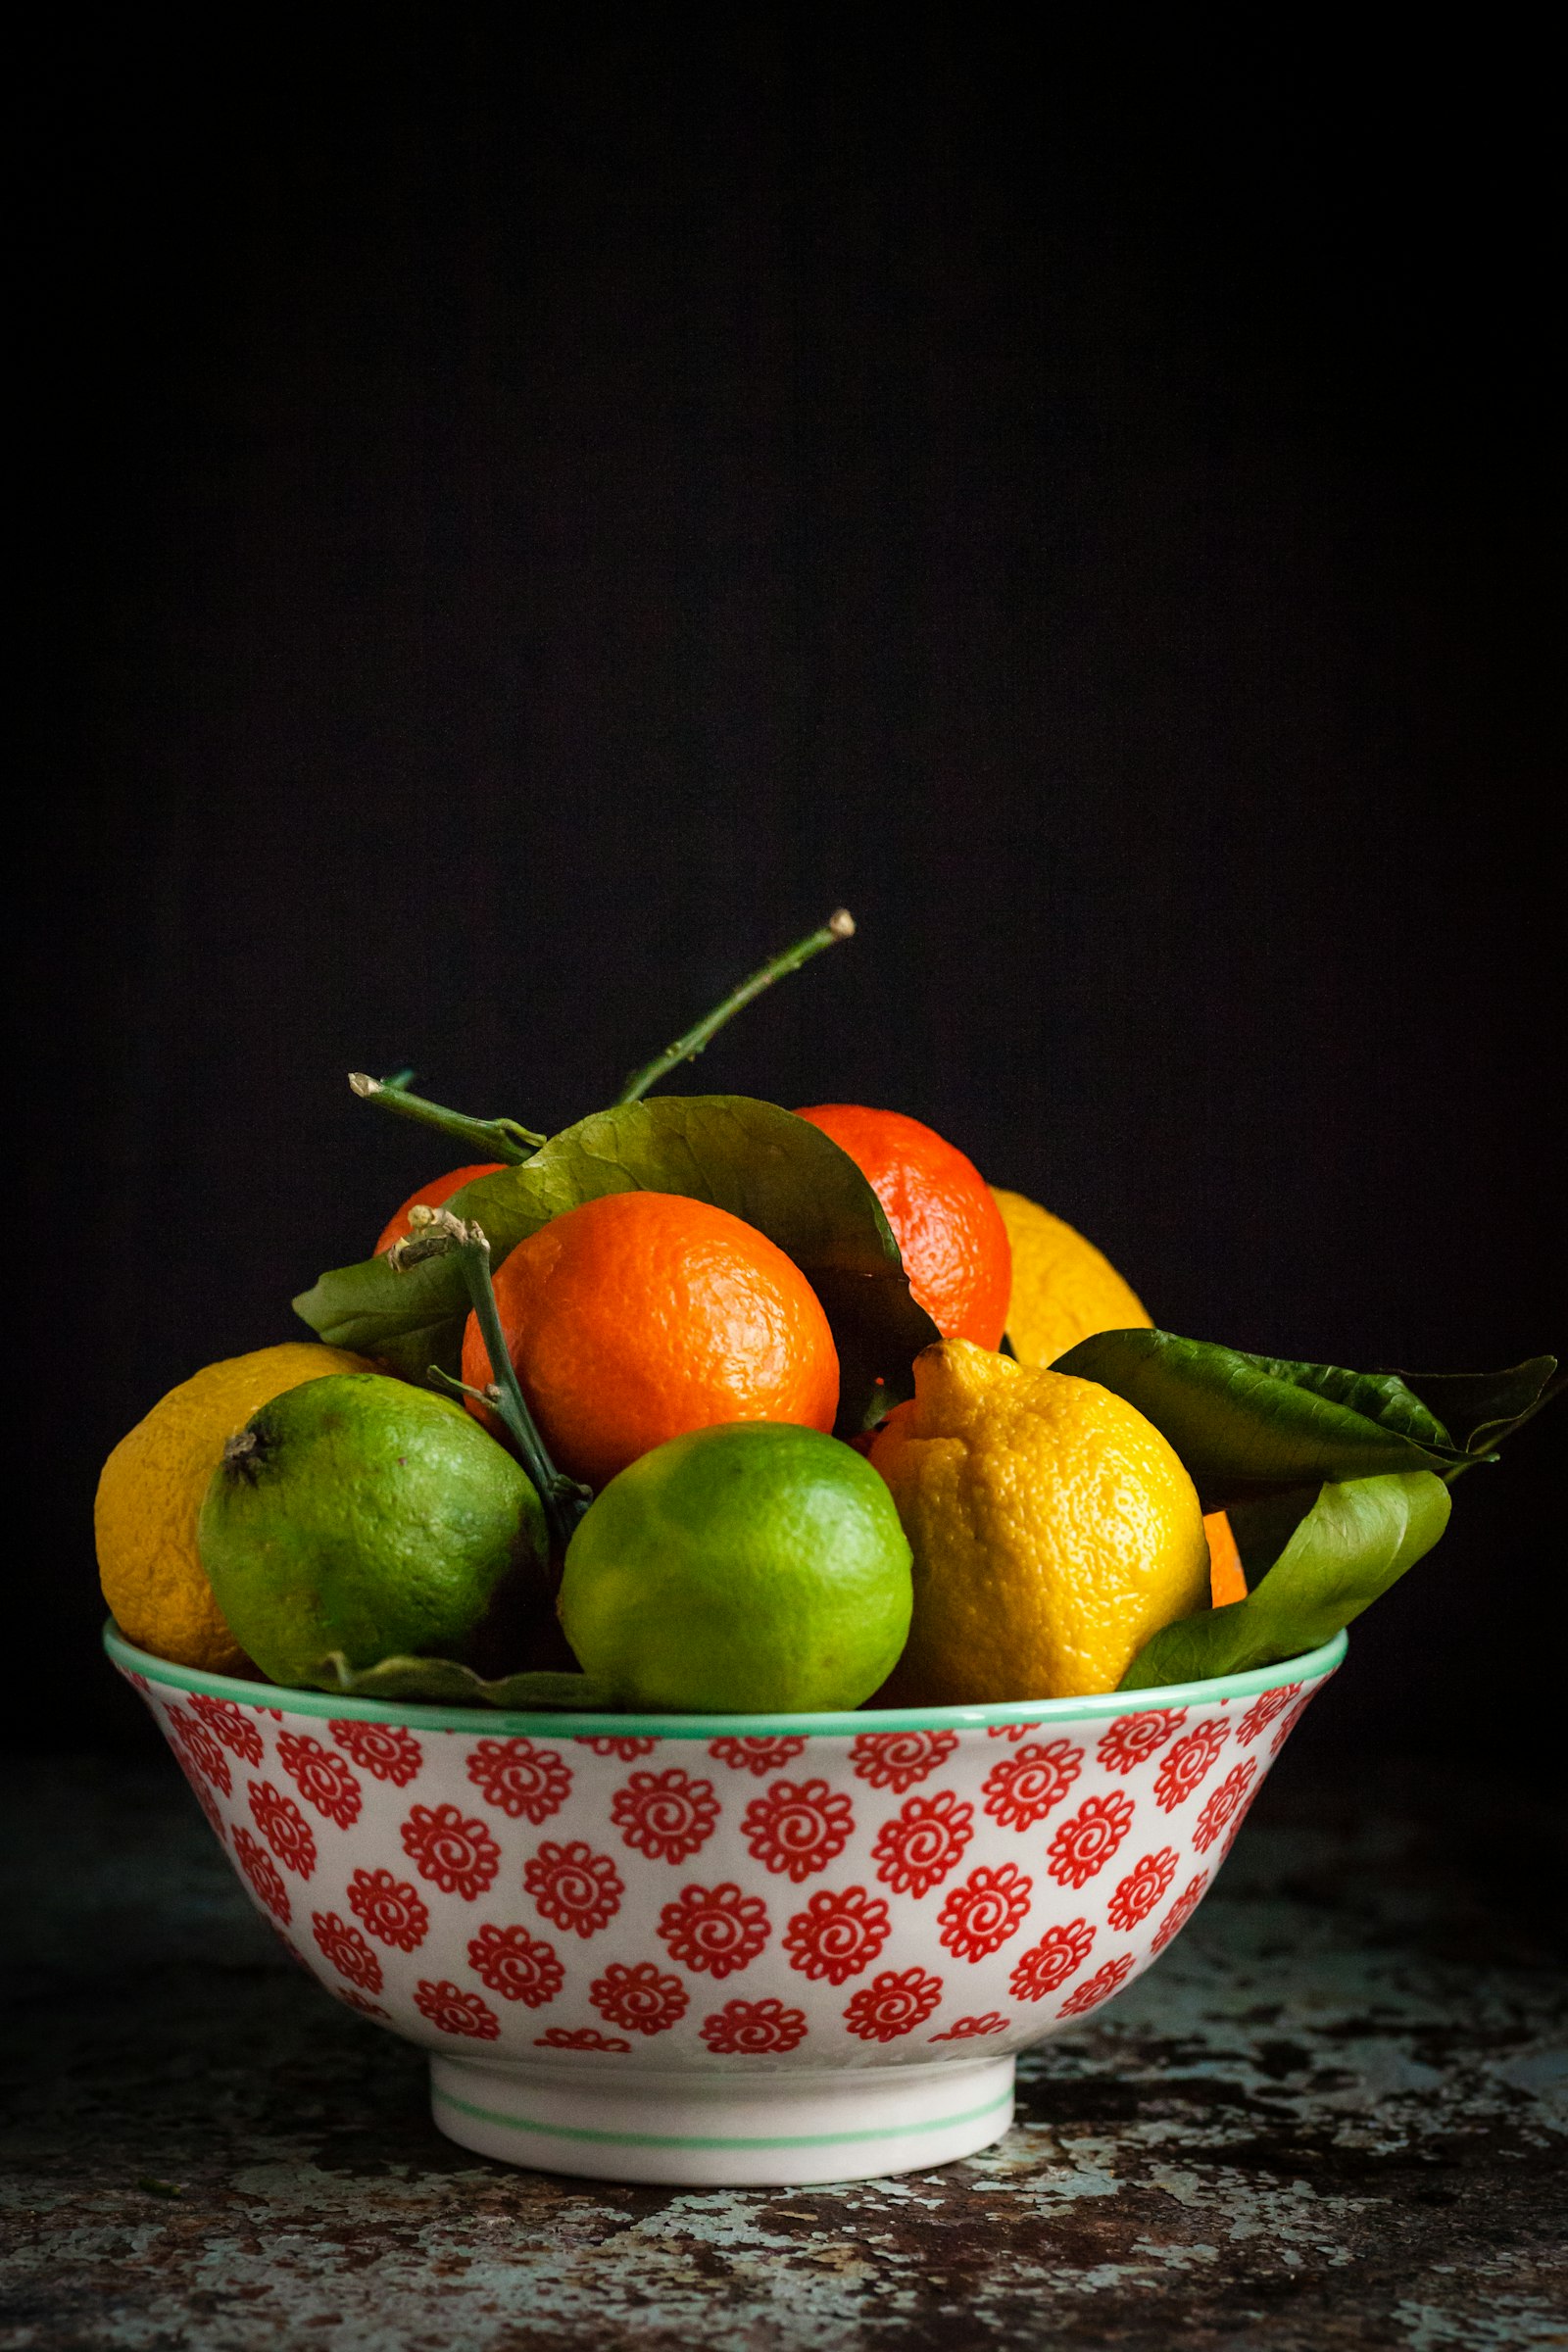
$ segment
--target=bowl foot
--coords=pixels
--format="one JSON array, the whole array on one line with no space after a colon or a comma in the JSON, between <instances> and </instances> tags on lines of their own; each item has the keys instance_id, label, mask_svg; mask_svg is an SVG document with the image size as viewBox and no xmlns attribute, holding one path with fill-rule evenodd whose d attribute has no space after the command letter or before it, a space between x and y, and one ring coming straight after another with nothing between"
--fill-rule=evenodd
<instances>
[{"instance_id":1,"label":"bowl foot","mask_svg":"<svg viewBox=\"0 0 1568 2352\"><path fill-rule=\"evenodd\" d=\"M974 2153L999 2138L1012 2120L1014 2059L811 2073L746 2072L713 2076L582 2066L509 2066L455 2057L431 2056L432 2113L442 2133L477 2153L532 2168L624 2181L719 2185L798 2185L874 2178L926 2169Z\"/></svg>"}]
</instances>

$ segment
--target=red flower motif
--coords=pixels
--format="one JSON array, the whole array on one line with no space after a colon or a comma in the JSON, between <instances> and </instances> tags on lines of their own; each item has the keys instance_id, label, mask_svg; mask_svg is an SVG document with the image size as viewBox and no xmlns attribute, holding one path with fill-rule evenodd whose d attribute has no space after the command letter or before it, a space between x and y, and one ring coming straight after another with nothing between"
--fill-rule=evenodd
<instances>
[{"instance_id":1,"label":"red flower motif","mask_svg":"<svg viewBox=\"0 0 1568 2352\"><path fill-rule=\"evenodd\" d=\"M203 1694L191 1696L190 1707L225 1746L245 1763L253 1767L261 1763L264 1752L263 1737L250 1712L234 1702Z\"/></svg>"},{"instance_id":2,"label":"red flower motif","mask_svg":"<svg viewBox=\"0 0 1568 2352\"><path fill-rule=\"evenodd\" d=\"M509 2001L520 2001L531 2009L547 2005L562 1989L565 1973L550 1942L532 1937L523 1926L497 1927L486 1923L467 1945L470 1966L487 1987Z\"/></svg>"},{"instance_id":3,"label":"red flower motif","mask_svg":"<svg viewBox=\"0 0 1568 2352\"><path fill-rule=\"evenodd\" d=\"M287 1926L291 1916L290 1899L283 1882L270 1855L243 1825L236 1825L233 1834L234 1852L241 1868L260 1900L281 1926Z\"/></svg>"},{"instance_id":4,"label":"red flower motif","mask_svg":"<svg viewBox=\"0 0 1568 2352\"><path fill-rule=\"evenodd\" d=\"M675 1959L697 1973L710 1973L718 1979L748 1966L765 1945L771 1929L766 1909L760 1898L746 1895L736 1884L724 1882L710 1889L691 1885L662 1910L658 1932Z\"/></svg>"},{"instance_id":5,"label":"red flower motif","mask_svg":"<svg viewBox=\"0 0 1568 2352\"><path fill-rule=\"evenodd\" d=\"M1015 1998L1038 2001L1054 1991L1082 1965L1093 1944L1096 1931L1082 1918L1053 1928L1014 1964L1007 1988Z\"/></svg>"},{"instance_id":6,"label":"red flower motif","mask_svg":"<svg viewBox=\"0 0 1568 2352\"><path fill-rule=\"evenodd\" d=\"M223 1816L209 1785L190 1765L178 1749L174 1751L176 1761L211 1829L221 1842L226 1841L227 1832Z\"/></svg>"},{"instance_id":7,"label":"red flower motif","mask_svg":"<svg viewBox=\"0 0 1568 2352\"><path fill-rule=\"evenodd\" d=\"M1096 1752L1104 1769L1126 1775L1161 1748L1186 1720L1186 1708L1178 1709L1149 1709L1117 1718L1101 1737Z\"/></svg>"},{"instance_id":8,"label":"red flower motif","mask_svg":"<svg viewBox=\"0 0 1568 2352\"><path fill-rule=\"evenodd\" d=\"M1038 1724L1021 1722L988 1727L987 1736L992 1739L1004 1739L1015 1742L1029 1733L1039 1729ZM930 2037L934 2039L946 2038L946 2035Z\"/></svg>"},{"instance_id":9,"label":"red flower motif","mask_svg":"<svg viewBox=\"0 0 1568 2352\"><path fill-rule=\"evenodd\" d=\"M710 1742L708 1751L710 1756L734 1769L748 1771L756 1777L760 1777L789 1763L806 1750L807 1742L803 1737L723 1737Z\"/></svg>"},{"instance_id":10,"label":"red flower motif","mask_svg":"<svg viewBox=\"0 0 1568 2352\"><path fill-rule=\"evenodd\" d=\"M368 1998L363 1992L348 1986L335 1985L330 1987L340 2001L358 2013L368 2018L390 2023L388 2012L379 2004Z\"/></svg>"},{"instance_id":11,"label":"red flower motif","mask_svg":"<svg viewBox=\"0 0 1568 2352\"><path fill-rule=\"evenodd\" d=\"M1162 1810L1171 1811L1197 1788L1209 1771L1228 1736L1229 1728L1225 1721L1213 1718L1196 1725L1170 1747L1161 1764L1154 1788L1155 1800Z\"/></svg>"},{"instance_id":12,"label":"red flower motif","mask_svg":"<svg viewBox=\"0 0 1568 2352\"><path fill-rule=\"evenodd\" d=\"M169 1707L167 1723L177 1753L226 1796L232 1792L232 1778L227 1758L208 1727L177 1704Z\"/></svg>"},{"instance_id":13,"label":"red flower motif","mask_svg":"<svg viewBox=\"0 0 1568 2352\"><path fill-rule=\"evenodd\" d=\"M418 1774L422 1761L422 1747L406 1729L395 1725L365 1721L332 1719L327 1727L335 1742L354 1762L377 1780L403 1788Z\"/></svg>"},{"instance_id":14,"label":"red flower motif","mask_svg":"<svg viewBox=\"0 0 1568 2352\"><path fill-rule=\"evenodd\" d=\"M1135 1965L1133 1953L1124 1953L1103 1964L1093 1976L1079 1984L1057 2011L1058 2018L1083 2015L1109 1997L1125 1981Z\"/></svg>"},{"instance_id":15,"label":"red flower motif","mask_svg":"<svg viewBox=\"0 0 1568 2352\"><path fill-rule=\"evenodd\" d=\"M752 2002L737 1997L703 2022L701 2037L712 2053L728 2055L781 2054L795 2049L807 2034L807 2023L803 2010L786 2006L774 1997Z\"/></svg>"},{"instance_id":16,"label":"red flower motif","mask_svg":"<svg viewBox=\"0 0 1568 2352\"><path fill-rule=\"evenodd\" d=\"M318 1857L314 1834L295 1800L279 1792L270 1783L247 1783L252 1817L283 1866L307 1880L313 1875Z\"/></svg>"},{"instance_id":17,"label":"red flower motif","mask_svg":"<svg viewBox=\"0 0 1568 2352\"><path fill-rule=\"evenodd\" d=\"M1271 1744L1271 1757L1277 1755L1316 1692L1308 1692L1297 1702L1281 1720Z\"/></svg>"},{"instance_id":18,"label":"red flower motif","mask_svg":"<svg viewBox=\"0 0 1568 2352\"><path fill-rule=\"evenodd\" d=\"M856 1775L877 1788L889 1788L900 1795L929 1776L958 1747L957 1736L950 1731L914 1731L896 1733L872 1733L857 1736L849 1751Z\"/></svg>"},{"instance_id":19,"label":"red flower motif","mask_svg":"<svg viewBox=\"0 0 1568 2352\"><path fill-rule=\"evenodd\" d=\"M631 1967L612 1962L589 1989L590 2004L611 2024L650 2036L670 2030L686 2012L689 1996L677 1976L662 1974L656 1962L645 1962Z\"/></svg>"},{"instance_id":20,"label":"red flower motif","mask_svg":"<svg viewBox=\"0 0 1568 2352\"><path fill-rule=\"evenodd\" d=\"M456 1805L444 1804L434 1808L416 1804L401 1831L403 1845L420 1874L443 1890L473 1901L491 1886L500 1868L500 1848L482 1820L465 1818Z\"/></svg>"},{"instance_id":21,"label":"red flower motif","mask_svg":"<svg viewBox=\"0 0 1568 2352\"><path fill-rule=\"evenodd\" d=\"M122 1668L117 1668L126 1682L144 1694L150 1693L149 1679L138 1671Z\"/></svg>"},{"instance_id":22,"label":"red flower motif","mask_svg":"<svg viewBox=\"0 0 1568 2352\"><path fill-rule=\"evenodd\" d=\"M605 2035L594 2028L569 2029L558 2026L548 2029L545 2034L535 2039L533 2046L551 2049L590 2051L623 2054L630 2052L631 2044L617 2037Z\"/></svg>"},{"instance_id":23,"label":"red flower motif","mask_svg":"<svg viewBox=\"0 0 1568 2352\"><path fill-rule=\"evenodd\" d=\"M990 2035L1006 2030L1009 2020L993 2010L981 2016L966 2016L958 2019L949 2029L928 2037L931 2042L955 2041Z\"/></svg>"},{"instance_id":24,"label":"red flower motif","mask_svg":"<svg viewBox=\"0 0 1568 2352\"><path fill-rule=\"evenodd\" d=\"M814 1981L826 1978L834 1986L862 1972L878 1956L892 1930L887 1903L857 1885L840 1893L819 1890L811 1896L806 1910L792 1918L782 1942L791 1956L791 1966Z\"/></svg>"},{"instance_id":25,"label":"red flower motif","mask_svg":"<svg viewBox=\"0 0 1568 2352\"><path fill-rule=\"evenodd\" d=\"M1207 1873L1200 1873L1189 1882L1156 1931L1151 1945L1151 1956L1161 1952L1186 1924L1200 1901L1207 1883Z\"/></svg>"},{"instance_id":26,"label":"red flower motif","mask_svg":"<svg viewBox=\"0 0 1568 2352\"><path fill-rule=\"evenodd\" d=\"M361 1933L336 1914L317 1912L312 1915L312 1927L316 1943L329 1963L342 1975L368 1992L376 1992L382 1988L383 1974L380 1962Z\"/></svg>"},{"instance_id":27,"label":"red flower motif","mask_svg":"<svg viewBox=\"0 0 1568 2352\"><path fill-rule=\"evenodd\" d=\"M827 1781L814 1779L799 1785L779 1780L748 1806L741 1828L750 1853L773 1874L786 1873L796 1885L836 1858L854 1833L854 1817L847 1797L830 1791Z\"/></svg>"},{"instance_id":28,"label":"red flower motif","mask_svg":"<svg viewBox=\"0 0 1568 2352\"><path fill-rule=\"evenodd\" d=\"M720 1814L710 1780L693 1778L677 1766L662 1772L636 1771L612 1801L612 1818L628 1847L671 1863L680 1863L696 1853L710 1836Z\"/></svg>"},{"instance_id":29,"label":"red flower motif","mask_svg":"<svg viewBox=\"0 0 1568 2352\"><path fill-rule=\"evenodd\" d=\"M523 1886L544 1918L585 1939L604 1928L619 1909L624 1886L612 1859L595 1854L584 1840L575 1840L564 1845L545 1840L524 1866Z\"/></svg>"},{"instance_id":30,"label":"red flower motif","mask_svg":"<svg viewBox=\"0 0 1568 2352\"><path fill-rule=\"evenodd\" d=\"M896 1892L920 1896L942 1881L958 1862L973 1834L973 1805L959 1801L951 1790L944 1789L928 1797L908 1797L900 1814L884 1824L872 1850L878 1878Z\"/></svg>"},{"instance_id":31,"label":"red flower motif","mask_svg":"<svg viewBox=\"0 0 1568 2352\"><path fill-rule=\"evenodd\" d=\"M512 1818L525 1817L537 1827L561 1808L571 1791L571 1774L557 1751L537 1747L525 1738L478 1740L467 1761L467 1777L486 1799Z\"/></svg>"},{"instance_id":32,"label":"red flower motif","mask_svg":"<svg viewBox=\"0 0 1568 2352\"><path fill-rule=\"evenodd\" d=\"M1206 1851L1220 1834L1247 1807L1249 1789L1257 1776L1256 1759L1249 1758L1237 1764L1206 1800L1193 1834L1193 1846L1200 1853Z\"/></svg>"},{"instance_id":33,"label":"red flower motif","mask_svg":"<svg viewBox=\"0 0 1568 2352\"><path fill-rule=\"evenodd\" d=\"M1076 1813L1059 1826L1049 1847L1048 1872L1059 1885L1081 1887L1108 1862L1124 1839L1134 1819L1134 1800L1118 1790L1107 1795L1087 1797Z\"/></svg>"},{"instance_id":34,"label":"red flower motif","mask_svg":"<svg viewBox=\"0 0 1568 2352\"><path fill-rule=\"evenodd\" d=\"M345 1830L351 1826L362 1810L363 1798L358 1779L343 1758L313 1738L280 1732L277 1742L279 1761L309 1804Z\"/></svg>"},{"instance_id":35,"label":"red flower motif","mask_svg":"<svg viewBox=\"0 0 1568 2352\"><path fill-rule=\"evenodd\" d=\"M1301 1688L1298 1683L1261 1692L1236 1726L1236 1737L1240 1744L1250 1744L1269 1725L1290 1708L1298 1695Z\"/></svg>"},{"instance_id":36,"label":"red flower motif","mask_svg":"<svg viewBox=\"0 0 1568 2352\"><path fill-rule=\"evenodd\" d=\"M1029 1913L1033 1881L1009 1861L996 1868L981 1865L946 1897L940 1916L940 1942L957 1957L975 1963L996 1951L1017 1932Z\"/></svg>"},{"instance_id":37,"label":"red flower motif","mask_svg":"<svg viewBox=\"0 0 1568 2352\"><path fill-rule=\"evenodd\" d=\"M864 2040L887 2041L907 2034L928 2019L941 2000L943 1980L913 1966L902 1973L884 1972L857 1991L843 2014L848 2031Z\"/></svg>"},{"instance_id":38,"label":"red flower motif","mask_svg":"<svg viewBox=\"0 0 1568 2352\"><path fill-rule=\"evenodd\" d=\"M1030 1744L1000 1760L988 1776L983 1788L985 1812L1003 1826L1024 1830L1030 1828L1063 1798L1081 1772L1084 1750L1064 1738L1043 1744Z\"/></svg>"},{"instance_id":39,"label":"red flower motif","mask_svg":"<svg viewBox=\"0 0 1568 2352\"><path fill-rule=\"evenodd\" d=\"M479 1994L465 1990L449 1981L434 1983L420 1980L416 1989L415 2002L421 2015L439 2031L449 2034L486 2041L498 2039L500 2032L499 2019Z\"/></svg>"},{"instance_id":40,"label":"red flower motif","mask_svg":"<svg viewBox=\"0 0 1568 2352\"><path fill-rule=\"evenodd\" d=\"M429 1915L426 1904L410 1883L396 1881L390 1871L356 1869L347 1888L347 1902L370 1935L383 1943L410 1953L418 1947L428 1931Z\"/></svg>"},{"instance_id":41,"label":"red flower motif","mask_svg":"<svg viewBox=\"0 0 1568 2352\"><path fill-rule=\"evenodd\" d=\"M1163 1897L1169 1887L1177 1868L1178 1856L1175 1847L1166 1847L1141 1858L1117 1886L1107 1907L1107 1924L1118 1933L1128 1932L1146 1917Z\"/></svg>"},{"instance_id":42,"label":"red flower motif","mask_svg":"<svg viewBox=\"0 0 1568 2352\"><path fill-rule=\"evenodd\" d=\"M623 1761L631 1761L642 1755L653 1751L659 1743L655 1738L638 1736L578 1736L573 1743L583 1745L602 1756L618 1758Z\"/></svg>"}]
</instances>

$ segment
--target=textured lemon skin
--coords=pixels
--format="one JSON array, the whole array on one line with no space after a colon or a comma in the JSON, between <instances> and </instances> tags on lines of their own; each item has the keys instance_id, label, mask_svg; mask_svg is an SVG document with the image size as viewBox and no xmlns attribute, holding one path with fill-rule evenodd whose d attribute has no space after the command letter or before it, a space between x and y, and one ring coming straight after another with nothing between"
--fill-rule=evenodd
<instances>
[{"instance_id":1,"label":"textured lemon skin","mask_svg":"<svg viewBox=\"0 0 1568 2352\"><path fill-rule=\"evenodd\" d=\"M1152 1319L1134 1292L1098 1249L1067 1223L1021 1194L991 1188L1007 1230L1012 1251L1012 1282L1005 1333L1020 1363L1047 1367L1079 1341L1101 1331L1152 1327Z\"/></svg>"},{"instance_id":2,"label":"textured lemon skin","mask_svg":"<svg viewBox=\"0 0 1568 2352\"><path fill-rule=\"evenodd\" d=\"M913 1611L909 1642L883 1696L889 1703L924 1705L1003 1702L1083 1695L1113 1690L1141 1646L1162 1627L1207 1603L1210 1555L1196 1489L1171 1446L1135 1408L1097 1384L1019 1365L962 1341L947 1341L915 1359L916 1398L889 1415L869 1456L892 1490L913 1556Z\"/></svg>"},{"instance_id":3,"label":"textured lemon skin","mask_svg":"<svg viewBox=\"0 0 1568 2352\"><path fill-rule=\"evenodd\" d=\"M95 1496L94 1525L101 1588L114 1618L129 1642L174 1663L217 1673L243 1672L250 1663L225 1624L197 1552L197 1520L209 1481L226 1443L260 1407L290 1388L326 1375L374 1369L355 1353L311 1343L287 1343L213 1363L167 1394L116 1446L104 1466Z\"/></svg>"}]
</instances>

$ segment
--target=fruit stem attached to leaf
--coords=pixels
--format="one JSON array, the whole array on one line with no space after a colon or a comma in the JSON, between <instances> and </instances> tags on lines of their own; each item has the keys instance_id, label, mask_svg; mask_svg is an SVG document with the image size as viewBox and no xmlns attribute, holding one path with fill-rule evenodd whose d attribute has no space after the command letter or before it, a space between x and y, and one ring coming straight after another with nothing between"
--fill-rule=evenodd
<instances>
[{"instance_id":1,"label":"fruit stem attached to leaf","mask_svg":"<svg viewBox=\"0 0 1568 2352\"><path fill-rule=\"evenodd\" d=\"M488 1152L510 1164L522 1164L548 1139L509 1118L477 1119L451 1110L409 1092L398 1080L380 1081L362 1071L350 1072L348 1081L355 1095L396 1114L434 1129L471 1147Z\"/></svg>"},{"instance_id":2,"label":"fruit stem attached to leaf","mask_svg":"<svg viewBox=\"0 0 1568 2352\"><path fill-rule=\"evenodd\" d=\"M616 1101L623 1105L640 1100L680 1062L693 1059L703 1051L715 1033L736 1013L778 979L799 969L804 963L838 941L852 937L856 928L853 916L842 906L813 932L770 959L729 993L720 1004L679 1037L659 1055L628 1077Z\"/></svg>"},{"instance_id":3,"label":"fruit stem attached to leaf","mask_svg":"<svg viewBox=\"0 0 1568 2352\"><path fill-rule=\"evenodd\" d=\"M491 1279L489 1240L476 1222L466 1223L449 1210L418 1204L410 1212L412 1234L386 1253L389 1265L398 1273L431 1255L457 1254L491 1367L492 1380L483 1394L431 1366L431 1375L441 1387L459 1392L492 1407L518 1446L524 1467L539 1492L555 1547L563 1553L591 1497L591 1491L557 1470L543 1443L507 1348Z\"/></svg>"}]
</instances>

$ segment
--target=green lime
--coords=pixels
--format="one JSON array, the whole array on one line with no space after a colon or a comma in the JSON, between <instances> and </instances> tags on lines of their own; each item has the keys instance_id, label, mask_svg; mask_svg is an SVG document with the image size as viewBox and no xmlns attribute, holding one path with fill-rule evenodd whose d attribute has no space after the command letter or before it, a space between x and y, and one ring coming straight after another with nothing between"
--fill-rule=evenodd
<instances>
[{"instance_id":1,"label":"green lime","mask_svg":"<svg viewBox=\"0 0 1568 2352\"><path fill-rule=\"evenodd\" d=\"M703 1429L653 1448L612 1479L586 1512L568 1546L558 1607L563 1627L581 1666L631 1708L694 1712L798 1712L856 1708L880 1686L904 1647L911 1610L910 1552L888 1488L861 1455L832 1438L794 1424L745 1423Z\"/></svg>"},{"instance_id":2,"label":"green lime","mask_svg":"<svg viewBox=\"0 0 1568 2352\"><path fill-rule=\"evenodd\" d=\"M545 1605L548 1538L538 1493L512 1456L457 1402L390 1377L368 1373L329 1376L290 1389L260 1409L228 1444L207 1490L198 1524L198 1549L224 1619L240 1645L275 1682L297 1686L322 1685L328 1653L340 1650L356 1670L395 1654L439 1655L481 1664L500 1619Z\"/></svg>"}]
</instances>

